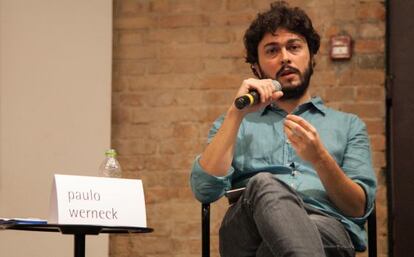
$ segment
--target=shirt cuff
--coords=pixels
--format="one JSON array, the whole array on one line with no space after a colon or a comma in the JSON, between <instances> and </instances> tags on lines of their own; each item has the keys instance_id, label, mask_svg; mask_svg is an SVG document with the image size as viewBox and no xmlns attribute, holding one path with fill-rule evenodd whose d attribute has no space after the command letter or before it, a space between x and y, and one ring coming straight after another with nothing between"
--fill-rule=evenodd
<instances>
[{"instance_id":1,"label":"shirt cuff","mask_svg":"<svg viewBox=\"0 0 414 257\"><path fill-rule=\"evenodd\" d=\"M230 167L225 176L215 176L209 174L199 165L200 155L196 157L193 166L190 181L192 190L197 200L203 203L210 203L215 201L222 197L226 190L231 190L231 178L234 171L234 167Z\"/></svg>"},{"instance_id":2,"label":"shirt cuff","mask_svg":"<svg viewBox=\"0 0 414 257\"><path fill-rule=\"evenodd\" d=\"M358 180L354 180L357 184L361 186L364 191L366 198L366 203L364 215L361 217L349 217L349 219L358 224L363 225L368 217L370 215L374 208L375 202L375 194L376 192L374 188L368 186L364 183L363 182Z\"/></svg>"}]
</instances>

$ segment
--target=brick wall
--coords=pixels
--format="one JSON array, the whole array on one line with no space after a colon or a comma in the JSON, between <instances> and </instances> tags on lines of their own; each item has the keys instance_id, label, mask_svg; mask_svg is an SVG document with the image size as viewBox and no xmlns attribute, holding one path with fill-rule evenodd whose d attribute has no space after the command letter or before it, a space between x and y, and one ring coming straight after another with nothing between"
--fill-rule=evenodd
<instances>
[{"instance_id":1,"label":"brick wall","mask_svg":"<svg viewBox=\"0 0 414 257\"><path fill-rule=\"evenodd\" d=\"M135 256L168 257L172 256L185 257L200 256L200 204L194 200L188 185L189 173L193 159L204 148L207 133L213 120L227 109L242 80L252 76L243 58L244 54L242 39L244 31L258 10L269 7L270 0L114 0L113 96L112 145L119 151L124 177L142 179L145 187L149 226L155 228L155 233L144 235L128 235L111 236L110 253L112 257ZM302 6L309 14L322 37L322 46L317 58L317 64L311 87L313 93L321 96L329 106L357 114L366 122L372 143L373 159L379 181L378 200L378 224L379 256L387 256L387 228L385 174L385 136L384 71L385 11L383 0L291 0L290 4ZM328 39L332 36L346 31L354 40L354 56L349 62L332 62L328 56ZM212 204L212 256L217 256L217 231L226 207L225 200Z\"/></svg>"}]
</instances>

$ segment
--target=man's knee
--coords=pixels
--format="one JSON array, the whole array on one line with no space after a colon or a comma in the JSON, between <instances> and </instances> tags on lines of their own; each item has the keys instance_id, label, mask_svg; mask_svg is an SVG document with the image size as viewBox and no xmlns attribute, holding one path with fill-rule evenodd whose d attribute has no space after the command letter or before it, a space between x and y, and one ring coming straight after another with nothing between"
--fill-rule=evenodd
<instances>
[{"instance_id":1,"label":"man's knee","mask_svg":"<svg viewBox=\"0 0 414 257\"><path fill-rule=\"evenodd\" d=\"M250 179L247 185L247 188L255 189L259 189L261 190L263 188L270 187L274 190L279 191L281 190L284 191L288 189L286 185L282 182L276 178L274 174L267 172L261 172L250 178Z\"/></svg>"},{"instance_id":2,"label":"man's knee","mask_svg":"<svg viewBox=\"0 0 414 257\"><path fill-rule=\"evenodd\" d=\"M261 172L255 175L256 176L251 177L248 183L248 186L256 187L270 183L274 183L275 180L274 175L268 172Z\"/></svg>"},{"instance_id":3,"label":"man's knee","mask_svg":"<svg viewBox=\"0 0 414 257\"><path fill-rule=\"evenodd\" d=\"M261 197L268 194L272 194L272 199L276 200L280 198L289 199L293 198L297 199L299 198L295 192L286 184L278 179L272 174L268 172L260 172L249 180L244 196L247 198L254 199L258 197L262 198Z\"/></svg>"}]
</instances>

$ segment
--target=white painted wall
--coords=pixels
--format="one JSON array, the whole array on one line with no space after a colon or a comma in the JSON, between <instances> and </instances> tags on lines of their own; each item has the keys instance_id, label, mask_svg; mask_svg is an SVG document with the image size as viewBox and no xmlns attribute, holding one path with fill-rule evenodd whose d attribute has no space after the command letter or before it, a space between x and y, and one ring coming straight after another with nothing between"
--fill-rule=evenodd
<instances>
[{"instance_id":1,"label":"white painted wall","mask_svg":"<svg viewBox=\"0 0 414 257\"><path fill-rule=\"evenodd\" d=\"M37 217L47 219L49 207L49 197L54 173L89 175L96 175L98 166L103 159L104 150L110 146L110 135L112 32L112 0L0 0L0 217ZM0 231L0 255L10 257L66 257L73 256L73 237L54 233L10 231ZM87 257L108 256L108 235L86 236Z\"/></svg>"}]
</instances>

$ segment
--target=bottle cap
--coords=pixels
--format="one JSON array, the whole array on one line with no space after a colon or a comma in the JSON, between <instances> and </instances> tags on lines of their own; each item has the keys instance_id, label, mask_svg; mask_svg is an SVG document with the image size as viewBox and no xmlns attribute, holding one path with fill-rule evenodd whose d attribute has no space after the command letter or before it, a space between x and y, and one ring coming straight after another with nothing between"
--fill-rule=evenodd
<instances>
[{"instance_id":1,"label":"bottle cap","mask_svg":"<svg viewBox=\"0 0 414 257\"><path fill-rule=\"evenodd\" d=\"M116 157L117 155L116 151L114 150L116 149L109 149L106 151L105 152L106 157Z\"/></svg>"}]
</instances>

